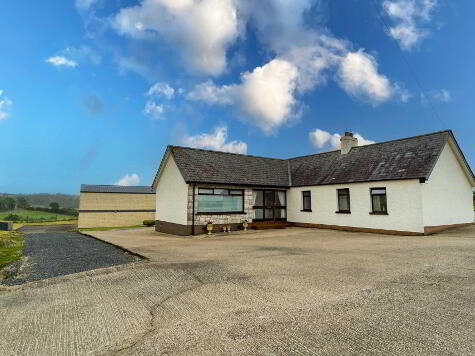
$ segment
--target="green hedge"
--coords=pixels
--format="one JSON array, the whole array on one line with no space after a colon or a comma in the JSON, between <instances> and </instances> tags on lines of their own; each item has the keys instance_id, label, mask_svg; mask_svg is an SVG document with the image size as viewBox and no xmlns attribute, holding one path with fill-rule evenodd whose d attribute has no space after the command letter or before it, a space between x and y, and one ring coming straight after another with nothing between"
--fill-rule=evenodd
<instances>
[{"instance_id":1,"label":"green hedge","mask_svg":"<svg viewBox=\"0 0 475 356\"><path fill-rule=\"evenodd\" d=\"M143 225L148 226L155 226L155 220L144 220L143 223Z\"/></svg>"}]
</instances>

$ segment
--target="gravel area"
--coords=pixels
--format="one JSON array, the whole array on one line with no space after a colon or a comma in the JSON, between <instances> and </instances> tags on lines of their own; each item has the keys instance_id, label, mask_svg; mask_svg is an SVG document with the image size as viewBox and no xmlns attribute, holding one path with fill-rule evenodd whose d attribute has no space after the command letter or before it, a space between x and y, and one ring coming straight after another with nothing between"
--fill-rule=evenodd
<instances>
[{"instance_id":1,"label":"gravel area","mask_svg":"<svg viewBox=\"0 0 475 356\"><path fill-rule=\"evenodd\" d=\"M67 227L52 227L49 232L33 232L38 230L49 231L43 227L39 227L35 230L32 226L22 230L25 234L26 246L24 253L25 258L8 268L8 278L0 282L4 285L9 286L80 272L138 261L138 257L127 253L116 247L93 238L84 236L78 233L61 231Z\"/></svg>"}]
</instances>

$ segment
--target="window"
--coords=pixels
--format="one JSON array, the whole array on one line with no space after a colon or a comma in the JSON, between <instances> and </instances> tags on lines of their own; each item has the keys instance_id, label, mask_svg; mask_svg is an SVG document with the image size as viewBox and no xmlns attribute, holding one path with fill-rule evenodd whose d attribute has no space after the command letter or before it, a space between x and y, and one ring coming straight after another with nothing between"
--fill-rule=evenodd
<instances>
[{"instance_id":1,"label":"window","mask_svg":"<svg viewBox=\"0 0 475 356\"><path fill-rule=\"evenodd\" d=\"M372 188L370 189L372 208L372 213L375 214L381 214L385 215L388 214L387 211L387 203L386 188Z\"/></svg>"},{"instance_id":2,"label":"window","mask_svg":"<svg viewBox=\"0 0 475 356\"><path fill-rule=\"evenodd\" d=\"M349 188L344 188L346 189L337 189L338 199L338 213L350 213L350 193Z\"/></svg>"},{"instance_id":3,"label":"window","mask_svg":"<svg viewBox=\"0 0 475 356\"><path fill-rule=\"evenodd\" d=\"M312 211L311 208L311 191L302 191L302 211Z\"/></svg>"},{"instance_id":4,"label":"window","mask_svg":"<svg viewBox=\"0 0 475 356\"><path fill-rule=\"evenodd\" d=\"M228 189L198 188L198 207L197 212L202 214L211 213L244 213L244 190Z\"/></svg>"}]
</instances>

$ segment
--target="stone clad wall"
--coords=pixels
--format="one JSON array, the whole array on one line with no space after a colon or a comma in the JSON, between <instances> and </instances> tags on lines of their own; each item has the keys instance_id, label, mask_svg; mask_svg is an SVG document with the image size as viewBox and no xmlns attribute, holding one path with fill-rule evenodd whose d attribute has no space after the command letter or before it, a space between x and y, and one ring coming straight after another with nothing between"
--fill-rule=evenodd
<instances>
[{"instance_id":1,"label":"stone clad wall","mask_svg":"<svg viewBox=\"0 0 475 356\"><path fill-rule=\"evenodd\" d=\"M210 221L217 225L231 225L233 230L238 229L242 224L243 220L247 220L250 224L253 218L252 197L252 188L246 188L239 186L230 186L208 185L201 184L196 186L195 193L195 220L196 232L200 232L200 226L204 227ZM244 189L244 214L233 214L219 215L213 214L205 215L197 214L198 208L198 187L205 188L239 189ZM187 209L188 225L192 225L193 207L193 187L190 183L188 190L188 207Z\"/></svg>"}]
</instances>

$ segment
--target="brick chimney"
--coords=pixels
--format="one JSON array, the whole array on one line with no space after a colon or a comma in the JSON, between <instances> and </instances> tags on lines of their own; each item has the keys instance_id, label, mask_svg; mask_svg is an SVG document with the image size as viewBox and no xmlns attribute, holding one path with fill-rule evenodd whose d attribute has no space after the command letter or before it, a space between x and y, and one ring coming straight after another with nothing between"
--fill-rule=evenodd
<instances>
[{"instance_id":1,"label":"brick chimney","mask_svg":"<svg viewBox=\"0 0 475 356\"><path fill-rule=\"evenodd\" d=\"M353 137L353 133L351 132L346 132L343 134L345 135L340 138L341 150L341 154L346 154L350 152L351 148L359 146L358 145L358 141L356 137Z\"/></svg>"}]
</instances>

